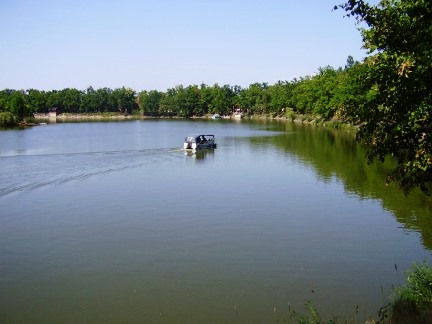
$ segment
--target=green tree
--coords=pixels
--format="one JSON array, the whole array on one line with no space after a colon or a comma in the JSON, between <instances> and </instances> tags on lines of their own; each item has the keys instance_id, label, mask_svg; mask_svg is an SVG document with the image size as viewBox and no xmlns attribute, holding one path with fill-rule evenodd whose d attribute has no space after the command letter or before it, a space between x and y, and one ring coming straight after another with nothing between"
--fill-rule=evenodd
<instances>
[{"instance_id":1,"label":"green tree","mask_svg":"<svg viewBox=\"0 0 432 324\"><path fill-rule=\"evenodd\" d=\"M270 112L280 114L285 111L292 106L291 101L292 92L293 86L291 82L286 82L279 81L274 85L269 87L270 99L269 106Z\"/></svg>"},{"instance_id":2,"label":"green tree","mask_svg":"<svg viewBox=\"0 0 432 324\"><path fill-rule=\"evenodd\" d=\"M335 115L338 119L345 119L348 111L352 112L356 110L363 109L364 105L366 105L369 99L368 97L369 93L368 90L363 87L360 81L366 78L366 74L368 68L366 64L362 64L358 62L354 62L349 68L348 64L343 71L337 75L335 82L336 82L334 92L329 104ZM374 97L373 92L371 97ZM349 123L350 119L347 120Z\"/></svg>"},{"instance_id":3,"label":"green tree","mask_svg":"<svg viewBox=\"0 0 432 324\"><path fill-rule=\"evenodd\" d=\"M185 90L185 103L192 115L198 116L202 116L204 115L204 111L200 100L200 91L197 85L191 85L193 86L188 86Z\"/></svg>"},{"instance_id":4,"label":"green tree","mask_svg":"<svg viewBox=\"0 0 432 324\"><path fill-rule=\"evenodd\" d=\"M316 82L315 82L313 77L308 76L298 79L294 80L292 94L292 101L293 107L296 112L303 114L307 113L308 114L312 113L312 109L316 101L317 101L315 87Z\"/></svg>"},{"instance_id":5,"label":"green tree","mask_svg":"<svg viewBox=\"0 0 432 324\"><path fill-rule=\"evenodd\" d=\"M118 111L119 112L125 114L129 114L138 109L138 106L135 100L135 92L133 89L129 88L122 87L114 90L113 91L111 95L116 107Z\"/></svg>"},{"instance_id":6,"label":"green tree","mask_svg":"<svg viewBox=\"0 0 432 324\"><path fill-rule=\"evenodd\" d=\"M159 109L161 100L164 94L160 92L155 90L153 90L148 92L146 91L142 91L139 95L139 101L140 109L143 115L152 116L158 116L159 114Z\"/></svg>"},{"instance_id":7,"label":"green tree","mask_svg":"<svg viewBox=\"0 0 432 324\"><path fill-rule=\"evenodd\" d=\"M203 83L200 87L200 103L199 103L204 114L210 113L214 113L212 107L212 103L214 99L214 92L212 87L209 87Z\"/></svg>"},{"instance_id":8,"label":"green tree","mask_svg":"<svg viewBox=\"0 0 432 324\"><path fill-rule=\"evenodd\" d=\"M60 91L60 96L62 103L63 108L63 112L68 113L78 113L80 109L82 97L83 96L82 92L76 89L72 88L67 88Z\"/></svg>"},{"instance_id":9,"label":"green tree","mask_svg":"<svg viewBox=\"0 0 432 324\"><path fill-rule=\"evenodd\" d=\"M95 112L110 112L115 111L113 99L112 101L111 98L112 90L109 88L104 87L106 88L98 88L94 94L95 98L95 102L97 109Z\"/></svg>"},{"instance_id":10,"label":"green tree","mask_svg":"<svg viewBox=\"0 0 432 324\"><path fill-rule=\"evenodd\" d=\"M174 105L177 116L184 117L191 117L193 113L192 112L192 108L188 104L187 92L183 85L179 85L175 87L175 90Z\"/></svg>"},{"instance_id":11,"label":"green tree","mask_svg":"<svg viewBox=\"0 0 432 324\"><path fill-rule=\"evenodd\" d=\"M420 0L382 0L376 5L371 5L362 0L351 0L338 6L346 11L347 15L352 16L367 27L360 28L363 38L364 47L368 49L370 56L364 61L368 68L366 76L361 81L368 94L368 101L357 109L347 111L347 117L361 125L356 139L367 146L369 161L377 159L382 161L389 156L394 156L398 165L389 173L388 181L397 181L405 193L418 186L423 191L430 194L432 190L432 116L432 1Z\"/></svg>"},{"instance_id":12,"label":"green tree","mask_svg":"<svg viewBox=\"0 0 432 324\"><path fill-rule=\"evenodd\" d=\"M0 112L4 112L9 111L10 102L12 94L16 91L15 90L9 89L5 89L1 91L0 92Z\"/></svg>"},{"instance_id":13,"label":"green tree","mask_svg":"<svg viewBox=\"0 0 432 324\"><path fill-rule=\"evenodd\" d=\"M176 104L176 98L177 92L176 88L169 88L171 89L167 89L166 93L163 95L161 99L159 108L159 112L161 116L173 116L177 114L178 110L178 108Z\"/></svg>"},{"instance_id":14,"label":"green tree","mask_svg":"<svg viewBox=\"0 0 432 324\"><path fill-rule=\"evenodd\" d=\"M332 104L332 100L334 97L337 87L337 78L341 71L342 70L336 70L329 66L323 68L319 68L319 72L313 79L315 101L313 104L313 113L325 117L327 120L334 116L335 108Z\"/></svg>"},{"instance_id":15,"label":"green tree","mask_svg":"<svg viewBox=\"0 0 432 324\"><path fill-rule=\"evenodd\" d=\"M217 113L221 115L225 115L230 114L234 103L235 94L233 90L229 85L225 85L221 87L216 83L213 87L213 99L211 105L211 109L212 113Z\"/></svg>"},{"instance_id":16,"label":"green tree","mask_svg":"<svg viewBox=\"0 0 432 324\"><path fill-rule=\"evenodd\" d=\"M239 100L242 108L253 114L260 114L267 113L268 111L271 99L270 94L268 89L269 87L267 83L253 83L248 88L241 92Z\"/></svg>"},{"instance_id":17,"label":"green tree","mask_svg":"<svg viewBox=\"0 0 432 324\"><path fill-rule=\"evenodd\" d=\"M346 62L345 69L348 69L352 67L355 63L355 62L354 58L350 55L349 55Z\"/></svg>"},{"instance_id":18,"label":"green tree","mask_svg":"<svg viewBox=\"0 0 432 324\"><path fill-rule=\"evenodd\" d=\"M46 96L44 91L40 91L35 89L30 89L28 90L27 91L27 95L25 96L26 104L30 112L35 113L46 113L49 111L48 110L46 102Z\"/></svg>"},{"instance_id":19,"label":"green tree","mask_svg":"<svg viewBox=\"0 0 432 324\"><path fill-rule=\"evenodd\" d=\"M46 104L48 109L53 108L57 108L61 111L63 111L63 105L62 96L60 92L61 91L53 90L46 93Z\"/></svg>"},{"instance_id":20,"label":"green tree","mask_svg":"<svg viewBox=\"0 0 432 324\"><path fill-rule=\"evenodd\" d=\"M11 112L0 112L0 127L6 128L10 128L16 126L17 124L13 115Z\"/></svg>"},{"instance_id":21,"label":"green tree","mask_svg":"<svg viewBox=\"0 0 432 324\"><path fill-rule=\"evenodd\" d=\"M80 106L79 111L79 112L84 113L93 112L97 112L98 110L98 106L99 106L97 97L96 92L93 88L92 86L89 86L84 93L82 97Z\"/></svg>"},{"instance_id":22,"label":"green tree","mask_svg":"<svg viewBox=\"0 0 432 324\"><path fill-rule=\"evenodd\" d=\"M23 121L25 116L27 115L26 112L26 108L24 96L24 92L22 91L14 91L12 94L10 102L10 110L13 115L17 117L18 121Z\"/></svg>"}]
</instances>

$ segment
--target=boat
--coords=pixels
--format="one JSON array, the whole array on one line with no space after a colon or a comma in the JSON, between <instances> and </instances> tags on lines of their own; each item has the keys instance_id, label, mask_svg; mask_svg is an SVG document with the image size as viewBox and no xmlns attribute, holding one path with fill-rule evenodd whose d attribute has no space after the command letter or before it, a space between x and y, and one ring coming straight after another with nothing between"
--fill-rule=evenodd
<instances>
[{"instance_id":1,"label":"boat","mask_svg":"<svg viewBox=\"0 0 432 324\"><path fill-rule=\"evenodd\" d=\"M217 147L217 144L215 143L215 139L214 135L190 135L186 137L185 138L184 145L184 149L213 149Z\"/></svg>"},{"instance_id":2,"label":"boat","mask_svg":"<svg viewBox=\"0 0 432 324\"><path fill-rule=\"evenodd\" d=\"M213 114L215 115L212 115L212 119L221 119L222 118L221 115L217 114Z\"/></svg>"}]
</instances>

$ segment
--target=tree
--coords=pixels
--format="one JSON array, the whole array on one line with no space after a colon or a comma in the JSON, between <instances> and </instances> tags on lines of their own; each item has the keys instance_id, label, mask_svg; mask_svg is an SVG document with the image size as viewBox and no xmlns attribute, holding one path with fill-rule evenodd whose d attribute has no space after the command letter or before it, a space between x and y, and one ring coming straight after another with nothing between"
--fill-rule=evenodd
<instances>
[{"instance_id":1,"label":"tree","mask_svg":"<svg viewBox=\"0 0 432 324\"><path fill-rule=\"evenodd\" d=\"M334 110L334 115L339 119L344 119L348 111L352 112L360 107L360 110L368 101L368 91L364 89L364 88L359 80L365 79L366 75L367 65L355 61L350 67L346 66L344 70L336 76L334 92L329 104L330 109Z\"/></svg>"},{"instance_id":2,"label":"tree","mask_svg":"<svg viewBox=\"0 0 432 324\"><path fill-rule=\"evenodd\" d=\"M193 109L188 103L188 97L187 90L182 86L184 85L179 85L175 87L175 90L174 105L177 116L189 118L193 115L192 109Z\"/></svg>"},{"instance_id":3,"label":"tree","mask_svg":"<svg viewBox=\"0 0 432 324\"><path fill-rule=\"evenodd\" d=\"M4 112L9 111L9 107L12 94L16 91L12 89L5 89L1 91L0 92L0 112Z\"/></svg>"},{"instance_id":4,"label":"tree","mask_svg":"<svg viewBox=\"0 0 432 324\"><path fill-rule=\"evenodd\" d=\"M202 83L200 86L200 105L204 114L209 113L214 113L212 109L212 103L214 99L214 92L212 87L208 87L206 84Z\"/></svg>"},{"instance_id":5,"label":"tree","mask_svg":"<svg viewBox=\"0 0 432 324\"><path fill-rule=\"evenodd\" d=\"M159 112L160 102L164 94L156 90L153 90L148 92L146 91L142 91L139 95L140 109L143 115L152 116L158 116Z\"/></svg>"},{"instance_id":6,"label":"tree","mask_svg":"<svg viewBox=\"0 0 432 324\"><path fill-rule=\"evenodd\" d=\"M188 86L185 90L185 101L188 108L191 112L192 115L200 116L204 115L204 112L201 105L200 100L200 91L196 85L191 85L193 86Z\"/></svg>"},{"instance_id":7,"label":"tree","mask_svg":"<svg viewBox=\"0 0 432 324\"><path fill-rule=\"evenodd\" d=\"M48 109L46 103L46 99L45 92L34 89L30 89L28 90L27 91L27 95L25 96L26 104L31 112L34 113L47 113Z\"/></svg>"},{"instance_id":8,"label":"tree","mask_svg":"<svg viewBox=\"0 0 432 324\"><path fill-rule=\"evenodd\" d=\"M94 95L97 108L96 112L112 112L116 110L114 107L115 106L113 100L110 100L112 92L113 91L109 88L105 87L106 88L101 88L97 89L95 93L92 95Z\"/></svg>"},{"instance_id":9,"label":"tree","mask_svg":"<svg viewBox=\"0 0 432 324\"><path fill-rule=\"evenodd\" d=\"M13 115L11 112L0 112L0 127L6 128L10 128L16 126L17 124Z\"/></svg>"},{"instance_id":10,"label":"tree","mask_svg":"<svg viewBox=\"0 0 432 324\"><path fill-rule=\"evenodd\" d=\"M60 91L60 95L62 102L63 108L63 112L68 113L78 113L81 105L82 97L82 92L76 89L72 88L67 88Z\"/></svg>"},{"instance_id":11,"label":"tree","mask_svg":"<svg viewBox=\"0 0 432 324\"><path fill-rule=\"evenodd\" d=\"M292 94L293 84L289 82L285 82L279 81L274 85L269 87L270 98L269 108L272 113L280 114L292 106L291 102L291 98Z\"/></svg>"},{"instance_id":12,"label":"tree","mask_svg":"<svg viewBox=\"0 0 432 324\"><path fill-rule=\"evenodd\" d=\"M93 88L92 86L89 86L83 95L80 106L79 110L81 113L96 112L98 111L98 102L96 92Z\"/></svg>"},{"instance_id":13,"label":"tree","mask_svg":"<svg viewBox=\"0 0 432 324\"><path fill-rule=\"evenodd\" d=\"M14 91L12 94L10 102L10 110L12 114L18 118L18 121L23 121L25 116L26 116L26 109L24 95L23 91Z\"/></svg>"},{"instance_id":14,"label":"tree","mask_svg":"<svg viewBox=\"0 0 432 324\"><path fill-rule=\"evenodd\" d=\"M268 110L271 100L269 92L269 87L267 83L255 83L252 84L240 94L239 102L243 109L247 109L249 113L263 114L268 113Z\"/></svg>"},{"instance_id":15,"label":"tree","mask_svg":"<svg viewBox=\"0 0 432 324\"><path fill-rule=\"evenodd\" d=\"M363 44L370 54L365 60L367 67L365 77L360 80L367 94L368 100L359 108L346 111L348 118L360 124L360 128L357 134L357 141L366 145L369 161L378 160L382 161L391 155L397 160L397 166L388 174L388 181L396 181L407 195L412 188L419 187L424 193L431 194L432 187L432 70L432 1L420 0L382 0L378 5L371 5L362 0L351 0L338 6L346 11L347 16L354 16L361 23L368 27L360 28L363 38Z\"/></svg>"},{"instance_id":16,"label":"tree","mask_svg":"<svg viewBox=\"0 0 432 324\"><path fill-rule=\"evenodd\" d=\"M159 110L160 115L165 116L172 116L176 114L177 114L178 110L177 108L176 101L177 92L176 88L169 88L171 89L167 89L166 93L162 96L160 103Z\"/></svg>"},{"instance_id":17,"label":"tree","mask_svg":"<svg viewBox=\"0 0 432 324\"><path fill-rule=\"evenodd\" d=\"M225 85L221 87L216 83L213 87L214 95L212 103L213 112L222 115L226 115L231 113L231 110L234 103L234 99L235 94L233 90L229 85Z\"/></svg>"},{"instance_id":18,"label":"tree","mask_svg":"<svg viewBox=\"0 0 432 324\"><path fill-rule=\"evenodd\" d=\"M135 92L133 89L129 88L122 87L114 90L113 91L111 95L119 113L127 114L131 113L137 109L138 109L138 106L135 101Z\"/></svg>"},{"instance_id":19,"label":"tree","mask_svg":"<svg viewBox=\"0 0 432 324\"><path fill-rule=\"evenodd\" d=\"M355 63L354 58L350 55L349 55L346 62L345 69L348 69L352 67Z\"/></svg>"},{"instance_id":20,"label":"tree","mask_svg":"<svg viewBox=\"0 0 432 324\"><path fill-rule=\"evenodd\" d=\"M312 77L306 76L294 81L293 85L292 96L291 100L292 100L293 107L297 113L298 112L302 114L307 113L312 113L312 109L317 101L315 87L316 83Z\"/></svg>"}]
</instances>

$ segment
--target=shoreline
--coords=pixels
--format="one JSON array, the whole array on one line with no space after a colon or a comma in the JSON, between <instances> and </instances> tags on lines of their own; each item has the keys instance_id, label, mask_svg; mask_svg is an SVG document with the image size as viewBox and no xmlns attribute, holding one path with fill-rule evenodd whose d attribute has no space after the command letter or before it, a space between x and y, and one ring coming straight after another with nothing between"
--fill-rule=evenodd
<instances>
[{"instance_id":1,"label":"shoreline","mask_svg":"<svg viewBox=\"0 0 432 324\"><path fill-rule=\"evenodd\" d=\"M54 122L58 120L61 121L85 121L87 120L98 121L119 120L117 121L128 120L166 119L204 119L206 120L211 119L212 115L210 114L203 116L182 117L174 116L163 116L159 117L136 115L128 115L112 113L78 113L74 114L70 113L66 113L55 116L49 116L49 114L34 114L34 119L36 123L31 122L26 124L26 126L34 126L39 124L43 124L43 121L50 121ZM333 128L340 128L356 130L359 127L337 120L323 120L320 116L304 115L298 115L290 117L277 115L276 116L261 114L263 115L247 115L239 119L235 118L230 115L225 115L220 119L243 120L269 120L290 122L302 124L307 124Z\"/></svg>"}]
</instances>

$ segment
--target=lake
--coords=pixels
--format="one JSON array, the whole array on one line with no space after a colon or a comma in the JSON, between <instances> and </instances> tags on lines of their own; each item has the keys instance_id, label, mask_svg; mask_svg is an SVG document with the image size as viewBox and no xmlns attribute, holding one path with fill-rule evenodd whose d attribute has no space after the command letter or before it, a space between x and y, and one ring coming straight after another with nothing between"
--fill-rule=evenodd
<instances>
[{"instance_id":1,"label":"lake","mask_svg":"<svg viewBox=\"0 0 432 324\"><path fill-rule=\"evenodd\" d=\"M393 185L386 187L383 173L387 165L367 165L362 149L353 143L353 134L345 131L277 121L185 120L143 120L139 121L62 123L43 125L23 130L0 131L0 323L264 323L294 319L293 311L307 315L305 302L309 300L325 320L335 315L342 319L363 321L385 304L394 287L404 283L404 273L414 261L431 260L432 238L432 201L418 192L406 197ZM184 136L197 133L215 134L218 149L193 154L182 149Z\"/></svg>"}]
</instances>

